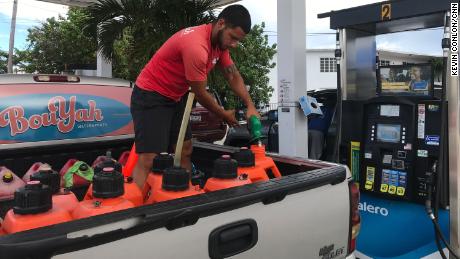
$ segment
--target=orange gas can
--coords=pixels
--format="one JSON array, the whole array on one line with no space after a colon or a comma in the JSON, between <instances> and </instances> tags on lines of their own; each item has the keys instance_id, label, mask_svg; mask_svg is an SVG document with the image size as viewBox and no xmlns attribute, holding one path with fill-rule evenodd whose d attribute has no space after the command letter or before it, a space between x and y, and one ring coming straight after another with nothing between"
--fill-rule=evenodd
<instances>
[{"instance_id":1,"label":"orange gas can","mask_svg":"<svg viewBox=\"0 0 460 259\"><path fill-rule=\"evenodd\" d=\"M40 170L30 176L30 179L34 181L38 181L45 185L49 186L51 190L52 194L52 203L54 208L60 208L65 210L71 213L75 209L78 204L78 200L74 193L69 190L65 188L60 188L60 184L61 180L59 173L51 169L50 165L42 164Z\"/></svg>"},{"instance_id":2,"label":"orange gas can","mask_svg":"<svg viewBox=\"0 0 460 259\"><path fill-rule=\"evenodd\" d=\"M134 204L128 200L122 197L124 193L124 178L121 172L116 171L111 167L106 167L100 172L94 175L93 180L93 184L92 195L94 198L90 200L83 200L72 213L72 215L75 219L79 219L112 212L126 209L133 208Z\"/></svg>"},{"instance_id":3,"label":"orange gas can","mask_svg":"<svg viewBox=\"0 0 460 259\"><path fill-rule=\"evenodd\" d=\"M130 153L130 151L124 151L120 156L118 159L118 162L123 166L125 166L127 163Z\"/></svg>"},{"instance_id":4,"label":"orange gas can","mask_svg":"<svg viewBox=\"0 0 460 259\"><path fill-rule=\"evenodd\" d=\"M250 179L248 179L248 174L242 174L238 177L237 170L238 164L236 160L231 159L229 155L223 155L222 157L215 160L214 163L213 173L213 177L208 179L204 187L204 191L209 192L229 188L243 185L252 183Z\"/></svg>"},{"instance_id":5,"label":"orange gas can","mask_svg":"<svg viewBox=\"0 0 460 259\"><path fill-rule=\"evenodd\" d=\"M169 153L162 152L153 159L152 167L151 171L147 177L142 193L143 197L144 197L144 201L147 201L154 190L157 190L161 189L162 183L163 174L165 169L173 167L174 159Z\"/></svg>"},{"instance_id":6,"label":"orange gas can","mask_svg":"<svg viewBox=\"0 0 460 259\"><path fill-rule=\"evenodd\" d=\"M132 181L132 177L126 177L124 184L124 193L122 197L132 202L135 206L139 206L143 205L143 197L141 191L137 185ZM102 172L103 168L110 167L114 168L114 170L118 172L122 172L122 165L117 161L112 158L110 150L106 155L98 157L93 163L94 173L97 174ZM84 198L84 200L88 200L93 199L92 192L92 184L88 189Z\"/></svg>"},{"instance_id":7,"label":"orange gas can","mask_svg":"<svg viewBox=\"0 0 460 259\"><path fill-rule=\"evenodd\" d=\"M144 200L141 191L137 185L133 182L132 177L127 177L126 179L125 177L124 189L124 193L121 197L125 199L130 201L135 206L142 206L144 202ZM94 199L92 189L93 191L93 189L91 184L84 198L84 200L90 200Z\"/></svg>"},{"instance_id":8,"label":"orange gas can","mask_svg":"<svg viewBox=\"0 0 460 259\"><path fill-rule=\"evenodd\" d=\"M44 185L37 181L29 181L26 186L19 189L15 192L15 206L7 212L2 227L5 233L9 234L45 226L66 222L73 219L67 211L59 208L52 208L52 195L50 187L46 185Z\"/></svg>"},{"instance_id":9,"label":"orange gas can","mask_svg":"<svg viewBox=\"0 0 460 259\"><path fill-rule=\"evenodd\" d=\"M281 177L281 173L279 171L272 158L266 156L265 150L265 146L263 145L251 145L250 150L254 153L255 157L255 166L261 168L266 172L269 177L270 178L274 177L279 178Z\"/></svg>"},{"instance_id":10,"label":"orange gas can","mask_svg":"<svg viewBox=\"0 0 460 259\"><path fill-rule=\"evenodd\" d=\"M238 175L242 175L246 174L252 182L257 182L270 180L264 168L260 167L261 166L256 166L256 162L254 153L246 147L242 147L239 152L235 153L233 156L236 161L237 161L238 165Z\"/></svg>"},{"instance_id":11,"label":"orange gas can","mask_svg":"<svg viewBox=\"0 0 460 259\"><path fill-rule=\"evenodd\" d=\"M130 152L128 157L126 163L123 168L123 174L126 178L127 177L132 175L132 172L138 160L138 155L136 152L136 148L134 143L133 145Z\"/></svg>"},{"instance_id":12,"label":"orange gas can","mask_svg":"<svg viewBox=\"0 0 460 259\"><path fill-rule=\"evenodd\" d=\"M162 181L162 189L154 189L152 193L146 202L148 204L171 200L204 193L204 191L197 186L191 185L189 173L185 169L181 168L172 167L166 169L163 174Z\"/></svg>"}]
</instances>

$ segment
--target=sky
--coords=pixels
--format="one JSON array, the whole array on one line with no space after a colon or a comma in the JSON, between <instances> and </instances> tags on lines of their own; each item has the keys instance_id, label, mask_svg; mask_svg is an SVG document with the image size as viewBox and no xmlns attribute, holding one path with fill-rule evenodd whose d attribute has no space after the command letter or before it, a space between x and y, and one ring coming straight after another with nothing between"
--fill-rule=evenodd
<instances>
[{"instance_id":1,"label":"sky","mask_svg":"<svg viewBox=\"0 0 460 259\"><path fill-rule=\"evenodd\" d=\"M337 10L378 2L381 1L371 0L327 0L323 1L311 0L306 0L306 4L307 48L335 48L335 31L329 29L329 18L318 19L316 14ZM441 55L440 39L442 38L442 30L439 28L424 31L390 34L376 37L377 48L381 49L432 55ZM17 24L15 38L15 47L19 49L25 49L27 46L27 29L38 25L47 18L56 17L60 15L65 16L67 10L66 6L33 0L18 0ZM239 3L245 6L251 13L253 24L265 22L266 26L266 33L269 37L269 43L276 43L277 27L277 0L242 0ZM0 0L0 50L8 50L10 26L12 12L13 0ZM412 46L408 50L407 46Z\"/></svg>"}]
</instances>

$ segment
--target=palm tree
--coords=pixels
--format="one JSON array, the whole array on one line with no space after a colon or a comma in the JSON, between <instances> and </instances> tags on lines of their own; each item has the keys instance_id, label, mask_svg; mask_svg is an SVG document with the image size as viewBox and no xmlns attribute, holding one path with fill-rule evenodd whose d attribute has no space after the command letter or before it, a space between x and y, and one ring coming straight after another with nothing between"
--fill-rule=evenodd
<instances>
[{"instance_id":1,"label":"palm tree","mask_svg":"<svg viewBox=\"0 0 460 259\"><path fill-rule=\"evenodd\" d=\"M115 52L115 42L122 40L128 43L126 54L128 59L130 79L134 80L142 68L161 45L173 34L179 30L188 27L213 21L215 17L213 10L219 0L105 0L98 0L100 1L88 7L89 17L87 30L91 33L97 33L98 37L98 48L102 53L104 57L111 60L114 56Z\"/></svg>"},{"instance_id":2,"label":"palm tree","mask_svg":"<svg viewBox=\"0 0 460 259\"><path fill-rule=\"evenodd\" d=\"M433 68L434 76L435 76L437 80L435 81L439 82L442 80L440 80L440 76L443 71L443 59L441 58L432 58L430 61L431 64Z\"/></svg>"}]
</instances>

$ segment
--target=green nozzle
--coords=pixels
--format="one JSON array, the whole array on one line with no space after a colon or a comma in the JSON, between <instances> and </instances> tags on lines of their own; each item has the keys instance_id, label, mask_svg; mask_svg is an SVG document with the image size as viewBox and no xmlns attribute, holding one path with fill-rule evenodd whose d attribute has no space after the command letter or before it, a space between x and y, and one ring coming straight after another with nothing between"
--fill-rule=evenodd
<instances>
[{"instance_id":1,"label":"green nozzle","mask_svg":"<svg viewBox=\"0 0 460 259\"><path fill-rule=\"evenodd\" d=\"M262 125L258 117L254 115L252 115L249 119L249 124L248 124L251 137L252 141L260 141L260 140L262 136L261 129L262 129Z\"/></svg>"}]
</instances>

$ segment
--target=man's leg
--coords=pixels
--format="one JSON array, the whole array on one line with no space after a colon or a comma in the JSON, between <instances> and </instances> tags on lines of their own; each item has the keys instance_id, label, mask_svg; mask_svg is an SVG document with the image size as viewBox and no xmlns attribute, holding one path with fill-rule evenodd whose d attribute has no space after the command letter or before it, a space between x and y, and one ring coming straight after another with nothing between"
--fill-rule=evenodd
<instances>
[{"instance_id":1,"label":"man's leg","mask_svg":"<svg viewBox=\"0 0 460 259\"><path fill-rule=\"evenodd\" d=\"M324 143L324 135L321 131L315 130L308 130L309 140L308 138L310 149L309 158L314 159L320 159L321 156L323 151Z\"/></svg>"},{"instance_id":2,"label":"man's leg","mask_svg":"<svg viewBox=\"0 0 460 259\"><path fill-rule=\"evenodd\" d=\"M133 181L142 189L146 179L152 167L153 159L157 154L168 150L171 127L170 126L175 114L176 103L173 101L154 92L150 92L140 89L136 86L133 90L131 101L131 112L134 126L136 151L138 155L138 161L133 170Z\"/></svg>"},{"instance_id":3,"label":"man's leg","mask_svg":"<svg viewBox=\"0 0 460 259\"><path fill-rule=\"evenodd\" d=\"M157 154L153 153L141 153L139 154L138 155L138 160L133 170L132 177L133 175L133 180L138 186L142 191L144 184L149 172L150 172L152 167L153 161Z\"/></svg>"}]
</instances>

